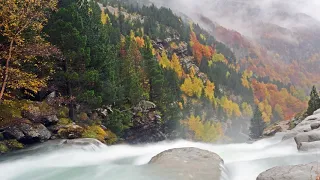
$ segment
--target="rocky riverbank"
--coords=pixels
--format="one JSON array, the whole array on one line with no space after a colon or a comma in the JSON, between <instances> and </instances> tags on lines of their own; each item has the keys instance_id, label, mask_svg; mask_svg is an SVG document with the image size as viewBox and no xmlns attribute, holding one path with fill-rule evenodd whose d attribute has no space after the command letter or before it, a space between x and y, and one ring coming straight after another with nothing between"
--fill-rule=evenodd
<instances>
[{"instance_id":1,"label":"rocky riverbank","mask_svg":"<svg viewBox=\"0 0 320 180\"><path fill-rule=\"evenodd\" d=\"M115 111L110 107L99 108L91 110L84 107L77 107L74 120L69 119L69 108L62 104L53 92L43 102L33 101L15 101L8 105L2 105L8 109L0 107L0 154L23 148L30 145L56 139L67 139L90 138L97 139L103 143L108 144L112 144L125 141L126 143L133 144L151 142L155 142L164 140L168 137L164 132L163 124L160 122L162 117L158 115L155 104L148 101L141 101L136 106L131 108L129 112L121 112ZM115 116L120 116L118 118L127 119L129 126L124 129L123 125L119 125L122 129L123 133L117 135L106 126L110 123L113 127L116 123L111 120ZM128 115L128 117L123 116Z\"/></svg>"}]
</instances>

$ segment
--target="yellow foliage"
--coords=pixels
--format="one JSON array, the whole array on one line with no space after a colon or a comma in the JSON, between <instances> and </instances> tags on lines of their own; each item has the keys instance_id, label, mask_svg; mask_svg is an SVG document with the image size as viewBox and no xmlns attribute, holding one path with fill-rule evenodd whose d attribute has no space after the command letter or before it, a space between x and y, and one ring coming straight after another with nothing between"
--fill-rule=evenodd
<instances>
[{"instance_id":1,"label":"yellow foliage","mask_svg":"<svg viewBox=\"0 0 320 180\"><path fill-rule=\"evenodd\" d=\"M210 82L209 79L206 83L206 85L204 89L205 96L212 102L214 101L214 92L215 86L213 82Z\"/></svg>"},{"instance_id":2,"label":"yellow foliage","mask_svg":"<svg viewBox=\"0 0 320 180\"><path fill-rule=\"evenodd\" d=\"M223 62L227 64L227 61L223 54L219 53L217 53L212 56L212 61L215 62Z\"/></svg>"},{"instance_id":3,"label":"yellow foliage","mask_svg":"<svg viewBox=\"0 0 320 180\"><path fill-rule=\"evenodd\" d=\"M177 55L174 53L172 57L171 63L171 67L177 74L179 78L183 78L182 77L184 73L184 72L179 59Z\"/></svg>"},{"instance_id":4,"label":"yellow foliage","mask_svg":"<svg viewBox=\"0 0 320 180\"><path fill-rule=\"evenodd\" d=\"M238 104L233 102L234 101L229 100L226 96L223 96L220 100L220 104L224 111L227 115L229 117L239 117L243 114L241 112Z\"/></svg>"},{"instance_id":5,"label":"yellow foliage","mask_svg":"<svg viewBox=\"0 0 320 180\"><path fill-rule=\"evenodd\" d=\"M191 74L191 75L186 78L184 82L180 87L183 92L190 97L195 96L199 98L201 97L204 86L202 80L198 78Z\"/></svg>"},{"instance_id":6,"label":"yellow foliage","mask_svg":"<svg viewBox=\"0 0 320 180\"><path fill-rule=\"evenodd\" d=\"M82 135L82 137L87 138L92 138L97 139L102 142L105 142L105 138L107 135L107 134L100 126L96 125L92 126L90 126L86 128Z\"/></svg>"},{"instance_id":7,"label":"yellow foliage","mask_svg":"<svg viewBox=\"0 0 320 180\"><path fill-rule=\"evenodd\" d=\"M259 103L258 106L260 110L262 113L262 117L265 122L270 122L270 121L272 117L272 109L271 104L270 106L267 100L268 99L265 99L265 100Z\"/></svg>"},{"instance_id":8,"label":"yellow foliage","mask_svg":"<svg viewBox=\"0 0 320 180\"><path fill-rule=\"evenodd\" d=\"M108 17L109 19L108 14L105 14L102 9L101 14L101 21L103 25L104 23L104 25L108 23Z\"/></svg>"},{"instance_id":9,"label":"yellow foliage","mask_svg":"<svg viewBox=\"0 0 320 180\"><path fill-rule=\"evenodd\" d=\"M251 78L253 73L251 71L249 72L246 70L245 70L242 75L241 82L242 80L242 85L247 88L250 89L250 83L248 79L250 79Z\"/></svg>"},{"instance_id":10,"label":"yellow foliage","mask_svg":"<svg viewBox=\"0 0 320 180\"><path fill-rule=\"evenodd\" d=\"M253 111L251 105L246 102L243 102L241 105L242 113L243 115L249 117L253 116Z\"/></svg>"},{"instance_id":11,"label":"yellow foliage","mask_svg":"<svg viewBox=\"0 0 320 180\"><path fill-rule=\"evenodd\" d=\"M171 64L168 58L165 50L163 50L161 54L161 58L159 60L160 65L165 69L170 69L171 68Z\"/></svg>"},{"instance_id":12,"label":"yellow foliage","mask_svg":"<svg viewBox=\"0 0 320 180\"><path fill-rule=\"evenodd\" d=\"M206 121L208 122L202 122L200 118L201 117L196 117L193 115L191 115L188 119L183 122L188 128L189 130L193 132L194 136L195 139L198 140L206 142L214 142L223 136L223 132L222 128L221 123L217 123Z\"/></svg>"}]
</instances>

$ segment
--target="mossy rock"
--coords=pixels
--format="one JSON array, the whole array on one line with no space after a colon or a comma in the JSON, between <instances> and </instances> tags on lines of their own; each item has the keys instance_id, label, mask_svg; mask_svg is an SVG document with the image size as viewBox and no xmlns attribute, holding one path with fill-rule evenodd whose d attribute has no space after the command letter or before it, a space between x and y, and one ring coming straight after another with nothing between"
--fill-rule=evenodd
<instances>
[{"instance_id":1,"label":"mossy rock","mask_svg":"<svg viewBox=\"0 0 320 180\"><path fill-rule=\"evenodd\" d=\"M4 142L0 142L0 154L3 153L5 153L9 151L9 149Z\"/></svg>"},{"instance_id":2,"label":"mossy rock","mask_svg":"<svg viewBox=\"0 0 320 180\"><path fill-rule=\"evenodd\" d=\"M23 149L24 147L24 145L16 140L14 139L10 140L8 140L4 141L6 145L10 150L14 150Z\"/></svg>"},{"instance_id":3,"label":"mossy rock","mask_svg":"<svg viewBox=\"0 0 320 180\"><path fill-rule=\"evenodd\" d=\"M90 126L86 127L84 133L82 135L83 138L92 138L97 139L102 142L108 144L112 144L116 142L117 140L117 136L113 133L111 131L107 130L106 131L102 129L103 128L98 125L92 125L94 126Z\"/></svg>"},{"instance_id":4,"label":"mossy rock","mask_svg":"<svg viewBox=\"0 0 320 180\"><path fill-rule=\"evenodd\" d=\"M72 123L72 120L68 118L60 118L58 124L59 125L68 125Z\"/></svg>"},{"instance_id":5,"label":"mossy rock","mask_svg":"<svg viewBox=\"0 0 320 180\"><path fill-rule=\"evenodd\" d=\"M72 139L81 138L83 133L84 133L84 129L80 126L76 125L67 125L63 127L58 130L58 134L60 138L67 139Z\"/></svg>"}]
</instances>

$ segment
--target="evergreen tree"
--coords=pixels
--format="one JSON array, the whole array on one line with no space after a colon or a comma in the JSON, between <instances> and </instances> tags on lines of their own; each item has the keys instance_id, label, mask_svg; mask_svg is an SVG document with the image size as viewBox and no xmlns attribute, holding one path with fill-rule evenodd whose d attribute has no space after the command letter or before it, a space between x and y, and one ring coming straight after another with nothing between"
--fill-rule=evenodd
<instances>
[{"instance_id":1,"label":"evergreen tree","mask_svg":"<svg viewBox=\"0 0 320 180\"><path fill-rule=\"evenodd\" d=\"M315 86L313 86L310 94L310 99L308 103L307 115L312 115L314 111L315 111L320 108L320 99L317 91Z\"/></svg>"},{"instance_id":2,"label":"evergreen tree","mask_svg":"<svg viewBox=\"0 0 320 180\"><path fill-rule=\"evenodd\" d=\"M250 137L253 139L257 139L261 137L263 133L264 128L265 130L266 125L262 117L262 114L258 106L257 106L255 110L253 118L251 120L250 133Z\"/></svg>"}]
</instances>

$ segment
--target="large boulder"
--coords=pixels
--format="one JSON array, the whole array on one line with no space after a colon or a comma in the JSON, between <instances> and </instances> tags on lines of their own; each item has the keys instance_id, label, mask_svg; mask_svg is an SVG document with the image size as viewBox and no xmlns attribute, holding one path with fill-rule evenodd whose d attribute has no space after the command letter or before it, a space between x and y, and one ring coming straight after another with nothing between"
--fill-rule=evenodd
<instances>
[{"instance_id":1,"label":"large boulder","mask_svg":"<svg viewBox=\"0 0 320 180\"><path fill-rule=\"evenodd\" d=\"M58 123L59 120L56 115L57 114L54 108L48 105L47 103L43 102L36 102L38 103L29 104L27 108L26 109L22 111L22 117L27 119L33 122L34 123L41 123L47 126L53 125Z\"/></svg>"},{"instance_id":2,"label":"large boulder","mask_svg":"<svg viewBox=\"0 0 320 180\"><path fill-rule=\"evenodd\" d=\"M306 132L297 134L294 138L295 141L297 145L297 147L299 150L302 145L301 143L304 142L310 142L319 141L320 139L320 131L309 131L311 132Z\"/></svg>"},{"instance_id":3,"label":"large boulder","mask_svg":"<svg viewBox=\"0 0 320 180\"><path fill-rule=\"evenodd\" d=\"M70 125L66 125L57 127L58 130L57 131L59 137L63 139L74 139L81 138L84 131L84 128L78 125L74 124L68 124Z\"/></svg>"},{"instance_id":4,"label":"large boulder","mask_svg":"<svg viewBox=\"0 0 320 180\"><path fill-rule=\"evenodd\" d=\"M317 129L317 127L320 122L320 114L317 114L313 115L306 117L303 121L296 125L296 127L289 131L284 135L283 140L286 140L294 137L301 133L312 131L313 129Z\"/></svg>"},{"instance_id":5,"label":"large boulder","mask_svg":"<svg viewBox=\"0 0 320 180\"><path fill-rule=\"evenodd\" d=\"M3 130L3 136L7 139L15 139L19 141L20 142L27 144L45 141L51 138L51 132L43 125L38 123L34 124L29 121L25 119L21 119L20 122L8 127Z\"/></svg>"},{"instance_id":6,"label":"large boulder","mask_svg":"<svg viewBox=\"0 0 320 180\"><path fill-rule=\"evenodd\" d=\"M316 180L318 173L319 175L320 170L319 163L317 162L316 162L304 165L287 166L279 167L275 167L264 172L260 174L257 178L257 180Z\"/></svg>"},{"instance_id":7,"label":"large boulder","mask_svg":"<svg viewBox=\"0 0 320 180\"><path fill-rule=\"evenodd\" d=\"M222 173L223 160L216 154L212 152L195 148L179 148L177 149L173 149L165 151L153 157L149 163L151 165L153 165L163 170L161 176L165 177L169 175L172 179L179 180L200 179L203 180L220 180Z\"/></svg>"}]
</instances>

